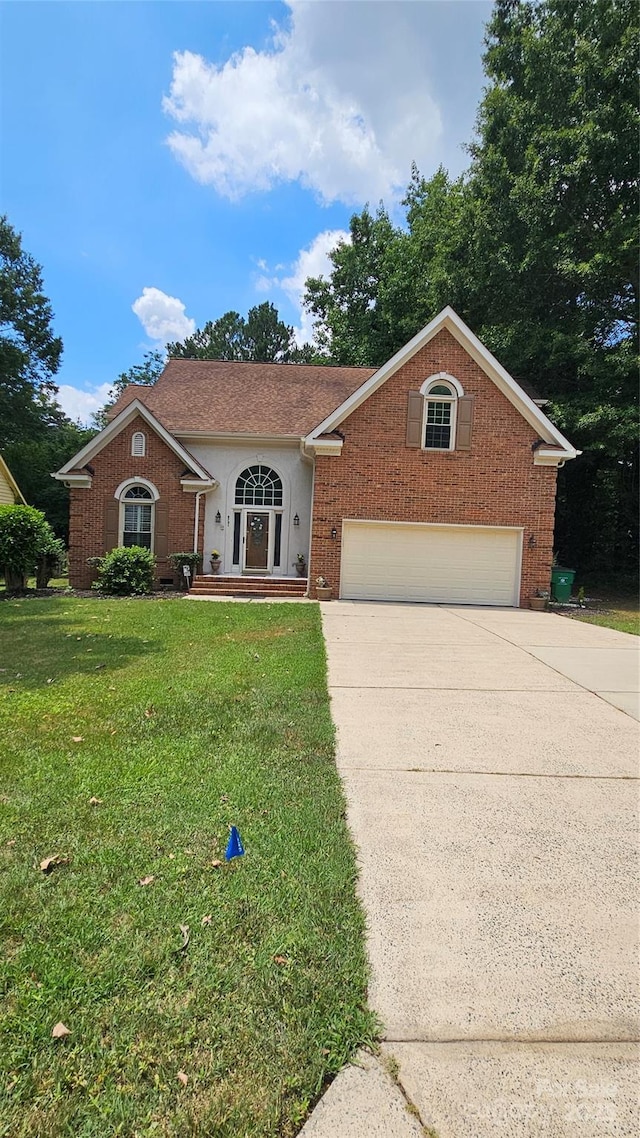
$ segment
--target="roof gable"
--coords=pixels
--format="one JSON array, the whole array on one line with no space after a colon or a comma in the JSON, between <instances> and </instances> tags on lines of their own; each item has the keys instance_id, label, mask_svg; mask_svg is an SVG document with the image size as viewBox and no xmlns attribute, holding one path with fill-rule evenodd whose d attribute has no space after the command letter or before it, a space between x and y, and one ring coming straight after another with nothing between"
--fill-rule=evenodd
<instances>
[{"instance_id":1,"label":"roof gable","mask_svg":"<svg viewBox=\"0 0 640 1138\"><path fill-rule=\"evenodd\" d=\"M208 483L213 479L210 472L173 436L145 405L137 399L132 399L111 421L105 428L53 475L53 477L62 480L73 471L79 470L97 454L135 418L139 416L152 428L166 444L198 478Z\"/></svg>"},{"instance_id":2,"label":"roof gable","mask_svg":"<svg viewBox=\"0 0 640 1138\"><path fill-rule=\"evenodd\" d=\"M547 449L543 452L549 459L564 460L574 458L579 454L524 390L474 334L451 307L447 307L439 314L344 401L342 405L325 418L306 438L305 445L312 447L318 438L333 431L352 413L441 331L447 329L468 354L514 406L528 423L553 450L552 455Z\"/></svg>"}]
</instances>

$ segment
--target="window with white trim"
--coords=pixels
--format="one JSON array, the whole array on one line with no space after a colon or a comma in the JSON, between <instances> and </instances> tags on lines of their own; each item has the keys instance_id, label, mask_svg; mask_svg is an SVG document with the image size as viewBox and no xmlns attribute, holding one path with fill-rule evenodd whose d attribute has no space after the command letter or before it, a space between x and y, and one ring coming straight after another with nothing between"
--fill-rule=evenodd
<instances>
[{"instance_id":1,"label":"window with white trim","mask_svg":"<svg viewBox=\"0 0 640 1138\"><path fill-rule=\"evenodd\" d=\"M134 432L132 436L131 445L131 454L135 457L144 457L146 453L146 435L142 432Z\"/></svg>"},{"instance_id":2,"label":"window with white trim","mask_svg":"<svg viewBox=\"0 0 640 1138\"><path fill-rule=\"evenodd\" d=\"M245 469L237 479L235 491L235 504L247 506L276 507L282 506L283 500L283 488L281 479L273 469L265 465L257 464Z\"/></svg>"},{"instance_id":3,"label":"window with white trim","mask_svg":"<svg viewBox=\"0 0 640 1138\"><path fill-rule=\"evenodd\" d=\"M121 499L121 539L120 544L125 547L136 546L153 549L154 496L146 486L134 484L129 486L124 492Z\"/></svg>"},{"instance_id":4,"label":"window with white trim","mask_svg":"<svg viewBox=\"0 0 640 1138\"><path fill-rule=\"evenodd\" d=\"M446 450L454 450L455 444L456 408L458 395L452 384L437 379L429 385L423 393L425 406L423 428L423 449Z\"/></svg>"}]
</instances>

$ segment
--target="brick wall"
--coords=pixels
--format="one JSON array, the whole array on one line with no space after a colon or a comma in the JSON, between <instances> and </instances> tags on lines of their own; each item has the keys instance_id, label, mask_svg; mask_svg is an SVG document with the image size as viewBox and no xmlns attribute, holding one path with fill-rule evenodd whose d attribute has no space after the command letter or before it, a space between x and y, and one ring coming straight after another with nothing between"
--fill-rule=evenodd
<instances>
[{"instance_id":1,"label":"brick wall","mask_svg":"<svg viewBox=\"0 0 640 1138\"><path fill-rule=\"evenodd\" d=\"M168 553L193 550L195 511L195 494L183 492L179 481L185 469L184 464L140 417L136 417L89 462L94 472L91 489L72 488L70 492L70 536L69 559L70 584L77 588L88 588L95 575L87 564L87 558L105 554L105 533L104 512L106 504L114 502L114 494L119 484L126 479L138 477L146 478L155 485L160 495L159 503L168 508L169 534ZM131 436L137 430L145 431L146 439L146 456L136 458L131 455ZM173 576L173 572L164 559L157 559L156 579ZM200 498L199 550L202 551L205 498Z\"/></svg>"},{"instance_id":2,"label":"brick wall","mask_svg":"<svg viewBox=\"0 0 640 1138\"><path fill-rule=\"evenodd\" d=\"M340 578L341 524L344 518L524 527L521 605L538 586L548 587L552 556L556 482L556 467L534 466L531 445L539 436L447 330L442 331L340 425L345 438L341 456L316 458L313 530L309 573L311 582L319 575L325 576L337 596ZM466 394L475 396L471 451L463 452L424 451L406 446L408 391L417 391L428 376L444 370L459 380ZM535 548L528 547L529 535L535 535ZM330 537L333 526L338 530L337 540Z\"/></svg>"}]
</instances>

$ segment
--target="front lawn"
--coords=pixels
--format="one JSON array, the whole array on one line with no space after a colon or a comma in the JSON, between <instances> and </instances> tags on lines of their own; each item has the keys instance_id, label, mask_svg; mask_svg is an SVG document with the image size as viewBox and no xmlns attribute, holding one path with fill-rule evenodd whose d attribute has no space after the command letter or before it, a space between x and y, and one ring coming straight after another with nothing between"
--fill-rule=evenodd
<instances>
[{"instance_id":1,"label":"front lawn","mask_svg":"<svg viewBox=\"0 0 640 1138\"><path fill-rule=\"evenodd\" d=\"M207 1135L213 1138L295 1134L310 1105L357 1045L372 1039L376 1027L365 1003L366 972L362 915L355 896L355 862L344 819L344 804L335 764L318 609L311 605L200 604L179 600L100 601L63 598L0 603L0 811L0 905L3 935L0 1134L13 1138ZM238 826L247 854L226 865L224 854L230 824ZM55 854L69 860L44 873L39 863ZM51 1030L60 1020L72 1034L55 1040Z\"/></svg>"},{"instance_id":2,"label":"front lawn","mask_svg":"<svg viewBox=\"0 0 640 1138\"><path fill-rule=\"evenodd\" d=\"M589 597L586 608L569 614L574 618L584 622L614 629L635 635L640 635L640 616L638 595L620 594L612 594L602 590L589 591Z\"/></svg>"}]
</instances>

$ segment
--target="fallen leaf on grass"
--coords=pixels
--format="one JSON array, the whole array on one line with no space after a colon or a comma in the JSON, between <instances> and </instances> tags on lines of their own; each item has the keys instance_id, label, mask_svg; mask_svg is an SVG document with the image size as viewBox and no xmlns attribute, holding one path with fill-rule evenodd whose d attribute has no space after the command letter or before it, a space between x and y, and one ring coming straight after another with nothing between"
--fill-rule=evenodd
<instances>
[{"instance_id":1,"label":"fallen leaf on grass","mask_svg":"<svg viewBox=\"0 0 640 1138\"><path fill-rule=\"evenodd\" d=\"M210 913L209 915L205 915L201 920L201 925L204 926L211 925L212 921L212 916Z\"/></svg>"},{"instance_id":2,"label":"fallen leaf on grass","mask_svg":"<svg viewBox=\"0 0 640 1138\"><path fill-rule=\"evenodd\" d=\"M149 875L139 879L138 884L141 886L147 886L151 884L155 879L155 875Z\"/></svg>"},{"instance_id":3,"label":"fallen leaf on grass","mask_svg":"<svg viewBox=\"0 0 640 1138\"><path fill-rule=\"evenodd\" d=\"M146 708L144 712L144 717L149 718L155 714L155 710L152 704L150 707Z\"/></svg>"},{"instance_id":4,"label":"fallen leaf on grass","mask_svg":"<svg viewBox=\"0 0 640 1138\"><path fill-rule=\"evenodd\" d=\"M178 1080L182 1083L182 1085L186 1086L188 1082L188 1075L181 1070L177 1075Z\"/></svg>"},{"instance_id":5,"label":"fallen leaf on grass","mask_svg":"<svg viewBox=\"0 0 640 1138\"><path fill-rule=\"evenodd\" d=\"M11 839L6 842L7 847L14 847L16 843L16 839Z\"/></svg>"},{"instance_id":6,"label":"fallen leaf on grass","mask_svg":"<svg viewBox=\"0 0 640 1138\"><path fill-rule=\"evenodd\" d=\"M60 1021L53 1027L51 1035L52 1035L52 1038L59 1039L63 1038L71 1034L70 1028L69 1030L64 1023Z\"/></svg>"},{"instance_id":7,"label":"fallen leaf on grass","mask_svg":"<svg viewBox=\"0 0 640 1138\"><path fill-rule=\"evenodd\" d=\"M89 804L93 806L100 805L102 804L103 800L95 796L92 796L89 800Z\"/></svg>"},{"instance_id":8,"label":"fallen leaf on grass","mask_svg":"<svg viewBox=\"0 0 640 1138\"><path fill-rule=\"evenodd\" d=\"M222 864L222 860L216 859L211 862L211 867L215 869L220 868Z\"/></svg>"},{"instance_id":9,"label":"fallen leaf on grass","mask_svg":"<svg viewBox=\"0 0 640 1138\"><path fill-rule=\"evenodd\" d=\"M188 945L190 940L189 926L180 924L179 926L182 936L182 943L180 946L179 951L184 951Z\"/></svg>"},{"instance_id":10,"label":"fallen leaf on grass","mask_svg":"<svg viewBox=\"0 0 640 1138\"><path fill-rule=\"evenodd\" d=\"M284 965L288 963L288 959L281 955L275 955L273 959L276 964L280 965Z\"/></svg>"},{"instance_id":11,"label":"fallen leaf on grass","mask_svg":"<svg viewBox=\"0 0 640 1138\"><path fill-rule=\"evenodd\" d=\"M74 736L73 738L72 736L72 741L76 743L79 743L84 741L84 737L80 736Z\"/></svg>"},{"instance_id":12,"label":"fallen leaf on grass","mask_svg":"<svg viewBox=\"0 0 640 1138\"><path fill-rule=\"evenodd\" d=\"M41 860L39 869L44 873L47 874L51 872L51 870L61 865L69 864L70 860L68 855L55 854Z\"/></svg>"},{"instance_id":13,"label":"fallen leaf on grass","mask_svg":"<svg viewBox=\"0 0 640 1138\"><path fill-rule=\"evenodd\" d=\"M96 665L94 670L98 670L102 669L106 667L106 664L104 663L98 663L100 664Z\"/></svg>"}]
</instances>

